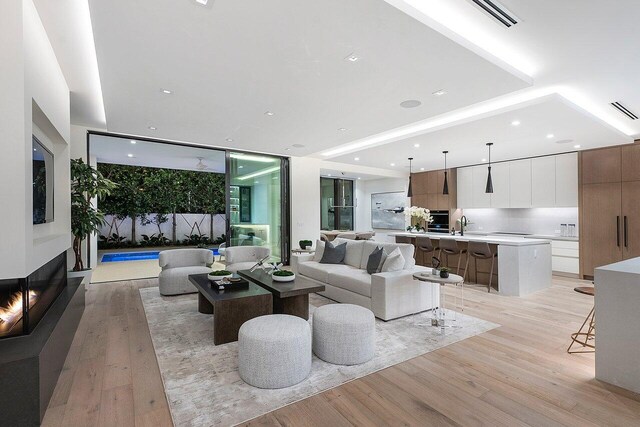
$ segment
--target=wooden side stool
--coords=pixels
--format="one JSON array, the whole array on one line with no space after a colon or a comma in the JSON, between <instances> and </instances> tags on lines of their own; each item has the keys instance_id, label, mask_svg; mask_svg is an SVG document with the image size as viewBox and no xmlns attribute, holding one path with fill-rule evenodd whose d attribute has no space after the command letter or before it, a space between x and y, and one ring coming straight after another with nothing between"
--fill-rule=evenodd
<instances>
[{"instance_id":1,"label":"wooden side stool","mask_svg":"<svg viewBox=\"0 0 640 427\"><path fill-rule=\"evenodd\" d=\"M571 354L578 353L593 353L595 350L595 305L588 314L578 332L571 334L572 340L567 350L567 352ZM595 287L576 287L573 291L591 296L595 296ZM572 349L575 343L576 349Z\"/></svg>"}]
</instances>

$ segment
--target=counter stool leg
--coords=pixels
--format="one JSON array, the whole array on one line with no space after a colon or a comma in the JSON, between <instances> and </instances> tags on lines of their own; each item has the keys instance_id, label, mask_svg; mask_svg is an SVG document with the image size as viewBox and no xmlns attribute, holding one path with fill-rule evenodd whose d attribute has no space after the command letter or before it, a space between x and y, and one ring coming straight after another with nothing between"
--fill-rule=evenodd
<instances>
[{"instance_id":1,"label":"counter stool leg","mask_svg":"<svg viewBox=\"0 0 640 427\"><path fill-rule=\"evenodd\" d=\"M591 353L595 351L595 344L590 343L588 342L595 339L595 307L593 307L577 333L571 334L572 340L567 350L567 352L571 354L578 353ZM573 344L578 344L583 347L580 349L572 350ZM589 325L587 332L582 332L588 321ZM584 336L583 340L579 339Z\"/></svg>"},{"instance_id":2,"label":"counter stool leg","mask_svg":"<svg viewBox=\"0 0 640 427\"><path fill-rule=\"evenodd\" d=\"M489 294L491 292L492 284L492 279L494 267L495 260L495 256L493 256L492 259L490 274L489 279L488 286L488 290Z\"/></svg>"}]
</instances>

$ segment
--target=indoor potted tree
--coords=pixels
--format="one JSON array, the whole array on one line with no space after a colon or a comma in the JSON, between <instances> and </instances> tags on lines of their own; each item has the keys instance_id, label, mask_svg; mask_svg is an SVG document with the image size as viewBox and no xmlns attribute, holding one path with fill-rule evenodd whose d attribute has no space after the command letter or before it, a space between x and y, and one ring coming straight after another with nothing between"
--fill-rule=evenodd
<instances>
[{"instance_id":1,"label":"indoor potted tree","mask_svg":"<svg viewBox=\"0 0 640 427\"><path fill-rule=\"evenodd\" d=\"M89 235L97 232L104 223L104 214L93 205L91 199L96 198L101 199L110 194L117 184L103 177L101 173L87 164L81 159L72 159L70 163L71 185L71 229L73 236L73 250L75 258L74 266L72 271L78 273L74 275L89 277L92 269L85 268L82 257L81 244Z\"/></svg>"}]
</instances>

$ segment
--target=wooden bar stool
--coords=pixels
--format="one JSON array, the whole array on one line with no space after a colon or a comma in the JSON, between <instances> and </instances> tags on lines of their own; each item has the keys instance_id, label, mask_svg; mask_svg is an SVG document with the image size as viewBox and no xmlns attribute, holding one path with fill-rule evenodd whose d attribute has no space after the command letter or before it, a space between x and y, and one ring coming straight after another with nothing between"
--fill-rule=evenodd
<instances>
[{"instance_id":1,"label":"wooden bar stool","mask_svg":"<svg viewBox=\"0 0 640 427\"><path fill-rule=\"evenodd\" d=\"M489 279L488 284L488 292L490 292L492 287L492 280L494 268L495 260L498 256L497 252L493 253L488 243L483 242L469 241L467 250L468 252L464 273L464 277L466 280L466 276L470 257L474 258L475 266L475 283L477 283L477 278L478 266L477 259L491 259L491 267Z\"/></svg>"},{"instance_id":2,"label":"wooden bar stool","mask_svg":"<svg viewBox=\"0 0 640 427\"><path fill-rule=\"evenodd\" d=\"M435 251L439 250L439 247L434 247L432 242L430 238L425 236L417 236L416 239L416 249L418 253L422 256L423 265L428 265L427 260L427 254L432 253L435 255Z\"/></svg>"},{"instance_id":3,"label":"wooden bar stool","mask_svg":"<svg viewBox=\"0 0 640 427\"><path fill-rule=\"evenodd\" d=\"M460 265L462 257L462 255L467 253L466 249L460 247L457 240L448 238L441 238L439 241L439 253L441 260L442 252L447 256L445 265L449 268L449 255L458 255L458 261L456 270L456 274L459 274Z\"/></svg>"},{"instance_id":4,"label":"wooden bar stool","mask_svg":"<svg viewBox=\"0 0 640 427\"><path fill-rule=\"evenodd\" d=\"M576 353L591 353L595 351L595 305L588 314L578 332L571 334L572 340L567 350L567 352L571 354ZM575 287L574 291L585 295L595 296L595 287ZM582 346L572 350L574 344Z\"/></svg>"}]
</instances>

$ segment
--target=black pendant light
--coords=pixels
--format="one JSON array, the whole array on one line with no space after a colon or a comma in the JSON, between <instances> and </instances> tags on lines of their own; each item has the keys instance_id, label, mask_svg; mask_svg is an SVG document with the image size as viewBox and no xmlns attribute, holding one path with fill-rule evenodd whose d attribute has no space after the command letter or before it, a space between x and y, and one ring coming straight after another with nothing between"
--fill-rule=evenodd
<instances>
[{"instance_id":1,"label":"black pendant light","mask_svg":"<svg viewBox=\"0 0 640 427\"><path fill-rule=\"evenodd\" d=\"M448 183L447 170L447 157L448 151L443 151L443 153L445 157L444 179L443 191L442 194L444 195L448 195L449 193Z\"/></svg>"},{"instance_id":2,"label":"black pendant light","mask_svg":"<svg viewBox=\"0 0 640 427\"><path fill-rule=\"evenodd\" d=\"M412 179L411 175L412 171L412 162L413 158L412 157L408 158L408 159L410 163L410 171L409 182L408 186L407 197L412 197Z\"/></svg>"},{"instance_id":3,"label":"black pendant light","mask_svg":"<svg viewBox=\"0 0 640 427\"><path fill-rule=\"evenodd\" d=\"M494 143L488 143L486 144L489 148L489 155L488 160L489 158L488 174L485 193L493 193L493 186L491 172L491 147Z\"/></svg>"}]
</instances>

